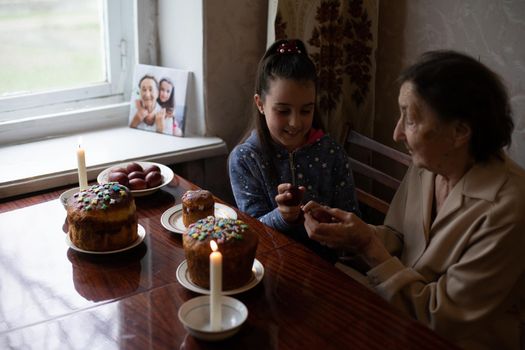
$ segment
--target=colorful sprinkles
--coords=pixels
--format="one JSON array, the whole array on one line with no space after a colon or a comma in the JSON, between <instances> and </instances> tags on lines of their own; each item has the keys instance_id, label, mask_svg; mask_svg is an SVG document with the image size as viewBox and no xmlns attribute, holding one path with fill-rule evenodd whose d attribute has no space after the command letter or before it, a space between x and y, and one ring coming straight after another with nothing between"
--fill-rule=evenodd
<instances>
[{"instance_id":1,"label":"colorful sprinkles","mask_svg":"<svg viewBox=\"0 0 525 350\"><path fill-rule=\"evenodd\" d=\"M197 221L197 222L190 225L188 230L186 233L188 236L200 241L207 239L209 237L215 240L220 244L233 239L239 240L243 239L243 233L248 229L248 225L240 220L225 218L216 218L212 216L208 216L208 217Z\"/></svg>"},{"instance_id":2,"label":"colorful sprinkles","mask_svg":"<svg viewBox=\"0 0 525 350\"><path fill-rule=\"evenodd\" d=\"M75 194L74 193L75 202L79 205L79 209L86 211L98 209L106 210L111 205L113 205L119 202L119 198L124 198L128 196L128 188L115 182L110 182L111 183L93 185L86 189Z\"/></svg>"}]
</instances>

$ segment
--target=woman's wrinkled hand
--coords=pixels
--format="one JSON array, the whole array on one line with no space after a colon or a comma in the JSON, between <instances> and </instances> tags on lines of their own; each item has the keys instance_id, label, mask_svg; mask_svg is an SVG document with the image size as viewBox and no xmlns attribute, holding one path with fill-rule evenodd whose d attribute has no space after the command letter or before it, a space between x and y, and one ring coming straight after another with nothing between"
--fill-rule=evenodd
<instances>
[{"instance_id":1,"label":"woman's wrinkled hand","mask_svg":"<svg viewBox=\"0 0 525 350\"><path fill-rule=\"evenodd\" d=\"M375 266L391 257L382 243L375 234L374 227L366 223L353 213L334 208L323 206L313 201L309 201L302 209L304 213L304 226L310 238L319 242L323 245L333 248L349 250L354 250L363 256L370 266Z\"/></svg>"},{"instance_id":2,"label":"woman's wrinkled hand","mask_svg":"<svg viewBox=\"0 0 525 350\"><path fill-rule=\"evenodd\" d=\"M354 249L362 250L366 248L370 242L373 233L369 226L353 213L324 206L310 200L303 208L305 220L305 227L310 238L320 242L320 243L333 248Z\"/></svg>"}]
</instances>

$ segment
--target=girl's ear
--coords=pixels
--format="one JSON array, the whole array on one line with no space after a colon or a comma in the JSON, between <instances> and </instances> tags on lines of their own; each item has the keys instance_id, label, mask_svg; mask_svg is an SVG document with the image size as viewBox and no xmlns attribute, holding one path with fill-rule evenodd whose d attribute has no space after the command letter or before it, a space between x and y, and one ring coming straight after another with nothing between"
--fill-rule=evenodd
<instances>
[{"instance_id":1,"label":"girl's ear","mask_svg":"<svg viewBox=\"0 0 525 350\"><path fill-rule=\"evenodd\" d=\"M260 113L264 115L264 111L262 98L257 94L254 95L254 100L255 104L257 107Z\"/></svg>"}]
</instances>

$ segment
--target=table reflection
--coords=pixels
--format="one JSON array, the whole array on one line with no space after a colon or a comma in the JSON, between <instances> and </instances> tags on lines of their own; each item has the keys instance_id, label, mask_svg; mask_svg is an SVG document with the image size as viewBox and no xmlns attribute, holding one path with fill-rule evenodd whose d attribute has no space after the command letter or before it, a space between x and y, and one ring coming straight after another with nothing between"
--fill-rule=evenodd
<instances>
[{"instance_id":1,"label":"table reflection","mask_svg":"<svg viewBox=\"0 0 525 350\"><path fill-rule=\"evenodd\" d=\"M78 293L88 300L95 302L117 298L131 294L140 288L142 266L141 261L147 252L147 247L143 242L136 247L128 251L114 254L100 255L91 255L77 252L72 249L68 249L67 256L72 266L72 274L74 286Z\"/></svg>"}]
</instances>

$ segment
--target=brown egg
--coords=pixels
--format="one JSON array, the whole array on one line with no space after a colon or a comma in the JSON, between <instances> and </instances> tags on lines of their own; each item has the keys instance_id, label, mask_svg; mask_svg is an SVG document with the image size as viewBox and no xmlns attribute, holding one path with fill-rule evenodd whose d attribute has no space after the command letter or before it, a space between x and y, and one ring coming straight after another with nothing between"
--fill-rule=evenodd
<instances>
[{"instance_id":1,"label":"brown egg","mask_svg":"<svg viewBox=\"0 0 525 350\"><path fill-rule=\"evenodd\" d=\"M136 178L145 179L145 175L144 172L140 171L134 171L128 174L129 181Z\"/></svg>"},{"instance_id":2,"label":"brown egg","mask_svg":"<svg viewBox=\"0 0 525 350\"><path fill-rule=\"evenodd\" d=\"M318 208L311 211L310 213L315 219L321 223L330 223L336 221L330 214L323 209L322 208Z\"/></svg>"},{"instance_id":3,"label":"brown egg","mask_svg":"<svg viewBox=\"0 0 525 350\"><path fill-rule=\"evenodd\" d=\"M288 192L291 193L292 197L284 202L285 205L290 206L297 206L301 203L303 195L303 192L296 186L292 186L289 190Z\"/></svg>"},{"instance_id":4,"label":"brown egg","mask_svg":"<svg viewBox=\"0 0 525 350\"><path fill-rule=\"evenodd\" d=\"M147 172L145 179L147 183L148 188L156 187L161 185L162 183L162 177L159 171L152 171L148 173Z\"/></svg>"},{"instance_id":5,"label":"brown egg","mask_svg":"<svg viewBox=\"0 0 525 350\"><path fill-rule=\"evenodd\" d=\"M129 182L128 176L126 173L120 172L111 172L108 177L108 180L111 182L117 182L122 185L127 186L128 186Z\"/></svg>"},{"instance_id":6,"label":"brown egg","mask_svg":"<svg viewBox=\"0 0 525 350\"><path fill-rule=\"evenodd\" d=\"M147 188L147 184L145 180L140 178L134 178L129 181L129 188L132 190L142 190Z\"/></svg>"},{"instance_id":7,"label":"brown egg","mask_svg":"<svg viewBox=\"0 0 525 350\"><path fill-rule=\"evenodd\" d=\"M128 171L128 173L131 173L135 171L139 171L143 172L143 169L141 165L135 162L134 162L127 164L126 168Z\"/></svg>"},{"instance_id":8,"label":"brown egg","mask_svg":"<svg viewBox=\"0 0 525 350\"><path fill-rule=\"evenodd\" d=\"M153 171L159 172L159 173L161 172L159 167L157 165L153 164L154 165L150 165L144 168L144 173L147 174Z\"/></svg>"},{"instance_id":9,"label":"brown egg","mask_svg":"<svg viewBox=\"0 0 525 350\"><path fill-rule=\"evenodd\" d=\"M111 172L119 172L127 174L129 173L127 169L123 167L115 167L117 168L113 168L112 167Z\"/></svg>"}]
</instances>

